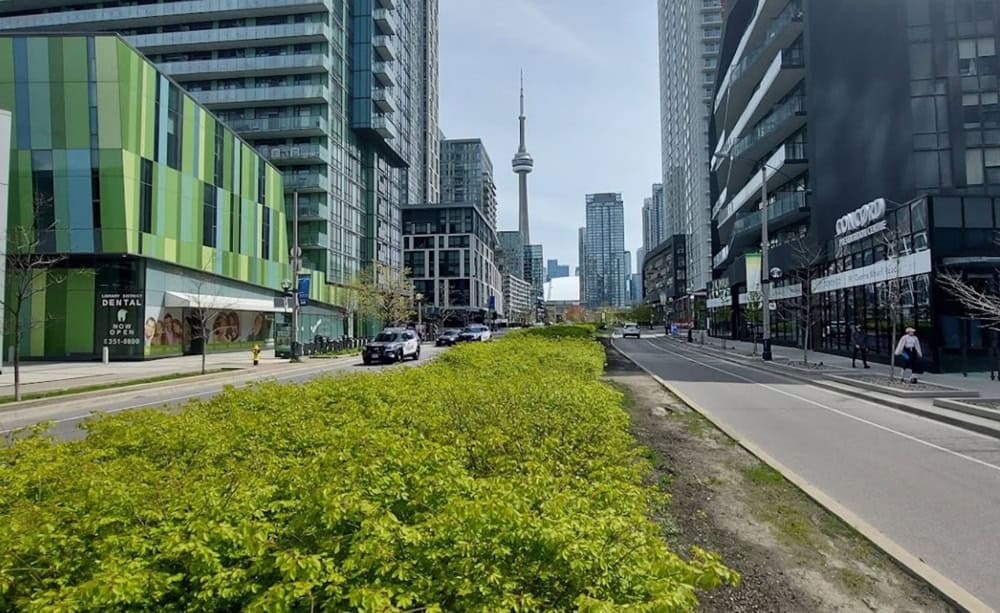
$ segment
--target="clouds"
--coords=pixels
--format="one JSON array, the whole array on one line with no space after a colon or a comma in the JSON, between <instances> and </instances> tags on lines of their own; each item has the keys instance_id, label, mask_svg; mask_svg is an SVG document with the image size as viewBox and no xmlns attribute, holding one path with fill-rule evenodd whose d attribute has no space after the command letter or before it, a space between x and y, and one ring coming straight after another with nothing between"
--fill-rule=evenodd
<instances>
[{"instance_id":1,"label":"clouds","mask_svg":"<svg viewBox=\"0 0 1000 613\"><path fill-rule=\"evenodd\" d=\"M509 163L517 147L518 73L524 67L527 104L527 146L535 161L535 169L528 179L532 240L543 244L546 257L573 264L577 259L577 228L583 225L585 193L621 191L625 199L626 243L633 252L641 240L641 204L652 183L660 181L660 140L655 0L612 2L605 0L440 0L441 31L440 122L447 137L482 137L493 161L498 192L500 229L516 227L517 182Z\"/></svg>"}]
</instances>

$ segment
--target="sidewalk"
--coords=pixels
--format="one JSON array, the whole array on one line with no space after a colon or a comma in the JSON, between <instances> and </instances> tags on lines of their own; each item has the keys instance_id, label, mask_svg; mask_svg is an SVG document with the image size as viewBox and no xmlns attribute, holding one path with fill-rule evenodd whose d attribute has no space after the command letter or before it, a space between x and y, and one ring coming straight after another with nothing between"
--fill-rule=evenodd
<instances>
[{"instance_id":1,"label":"sidewalk","mask_svg":"<svg viewBox=\"0 0 1000 613\"><path fill-rule=\"evenodd\" d=\"M22 362L21 367L22 394L28 394L99 385L115 384L182 373L199 374L201 369L201 355L193 355L144 361L124 361L105 364L98 362ZM206 358L206 371L233 370L245 369L252 367L250 351L210 354ZM0 379L0 397L14 395L14 369L12 364L5 362ZM266 350L261 354L260 367L263 371L280 364L287 364L288 360L274 358L274 350Z\"/></svg>"}]
</instances>

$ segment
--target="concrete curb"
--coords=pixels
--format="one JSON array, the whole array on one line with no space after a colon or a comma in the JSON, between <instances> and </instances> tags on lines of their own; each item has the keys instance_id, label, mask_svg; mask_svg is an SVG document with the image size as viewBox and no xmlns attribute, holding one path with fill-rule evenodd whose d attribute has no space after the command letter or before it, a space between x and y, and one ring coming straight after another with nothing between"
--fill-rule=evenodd
<instances>
[{"instance_id":1,"label":"concrete curb","mask_svg":"<svg viewBox=\"0 0 1000 613\"><path fill-rule=\"evenodd\" d=\"M902 398L918 398L922 399L933 398L976 398L980 396L979 392L935 384L925 384L939 388L939 391L902 391L889 387L863 381L851 376L826 374L825 377L831 380L845 384Z\"/></svg>"},{"instance_id":2,"label":"concrete curb","mask_svg":"<svg viewBox=\"0 0 1000 613\"><path fill-rule=\"evenodd\" d=\"M119 385L103 389L83 392L73 392L41 398L0 404L0 414L23 409L60 403L64 401L80 400L103 396L112 396L146 390L170 384L175 388L181 388L219 378L237 376L255 371L251 367L241 369L223 370L202 375L198 374L190 376L153 382L130 384L126 381ZM325 366L333 363L342 358L338 357L325 360ZM355 354L341 357L350 358L356 358ZM306 371L310 370L301 366L297 367ZM270 372L287 372L275 370ZM301 364L311 364L307 361Z\"/></svg>"},{"instance_id":3,"label":"concrete curb","mask_svg":"<svg viewBox=\"0 0 1000 613\"><path fill-rule=\"evenodd\" d=\"M974 404L965 402L958 400L940 398L934 400L934 405L939 407L961 412L983 418L1000 422L1000 411L977 406ZM979 399L982 400L990 400L1000 402L998 399Z\"/></svg>"},{"instance_id":4,"label":"concrete curb","mask_svg":"<svg viewBox=\"0 0 1000 613\"><path fill-rule=\"evenodd\" d=\"M753 362L741 360L714 350L703 350L703 352L712 355L717 358L742 367L787 378L809 384L821 389L854 397L876 404L936 421L994 438L1000 438L1000 427L994 428L969 422L956 417L952 417L910 405L904 402L891 399L876 397L861 389L853 389L853 383L836 385L830 382L812 379L799 373L792 373L768 367L763 367ZM950 410L958 410L950 407L937 405Z\"/></svg>"},{"instance_id":5,"label":"concrete curb","mask_svg":"<svg viewBox=\"0 0 1000 613\"><path fill-rule=\"evenodd\" d=\"M612 342L610 346L621 355L642 370L687 406L708 420L734 442L765 464L778 472L807 496L848 525L897 562L903 569L927 583L947 601L961 610L974 613L987 613L993 610L958 584L934 569L870 524L802 477L778 461L754 443L743 440L736 430L688 397L684 393L617 349Z\"/></svg>"}]
</instances>

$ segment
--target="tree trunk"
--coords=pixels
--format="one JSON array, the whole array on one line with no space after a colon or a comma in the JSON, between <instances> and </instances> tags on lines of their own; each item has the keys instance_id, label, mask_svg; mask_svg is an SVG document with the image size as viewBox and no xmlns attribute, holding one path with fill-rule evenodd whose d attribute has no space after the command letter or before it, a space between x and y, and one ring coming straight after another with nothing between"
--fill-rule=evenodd
<instances>
[{"instance_id":1,"label":"tree trunk","mask_svg":"<svg viewBox=\"0 0 1000 613\"><path fill-rule=\"evenodd\" d=\"M20 376L20 347L22 334L20 321L15 322L16 327L15 336L15 341L13 354L14 376L14 391L15 401L20 401L22 398Z\"/></svg>"},{"instance_id":2,"label":"tree trunk","mask_svg":"<svg viewBox=\"0 0 1000 613\"><path fill-rule=\"evenodd\" d=\"M206 374L206 367L207 345L207 339L202 338L201 355L201 374Z\"/></svg>"},{"instance_id":3,"label":"tree trunk","mask_svg":"<svg viewBox=\"0 0 1000 613\"><path fill-rule=\"evenodd\" d=\"M805 312L805 328L803 340L803 365L808 367L809 348L811 321L811 314L809 305L807 300Z\"/></svg>"},{"instance_id":4,"label":"tree trunk","mask_svg":"<svg viewBox=\"0 0 1000 613\"><path fill-rule=\"evenodd\" d=\"M895 362L895 348L897 329L896 317L893 312L892 317L890 345L890 372L889 379L890 384L894 378Z\"/></svg>"}]
</instances>

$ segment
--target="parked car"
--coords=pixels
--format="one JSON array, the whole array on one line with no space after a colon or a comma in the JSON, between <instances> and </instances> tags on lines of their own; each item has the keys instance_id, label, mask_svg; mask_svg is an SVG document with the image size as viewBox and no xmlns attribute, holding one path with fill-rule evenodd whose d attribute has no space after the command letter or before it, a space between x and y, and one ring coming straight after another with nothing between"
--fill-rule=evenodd
<instances>
[{"instance_id":1,"label":"parked car","mask_svg":"<svg viewBox=\"0 0 1000 613\"><path fill-rule=\"evenodd\" d=\"M395 329L390 328L382 331L370 342L365 345L362 356L364 364L368 365L375 361L382 362L397 362L409 357L415 360L420 358L420 344L416 332L411 330Z\"/></svg>"},{"instance_id":2,"label":"parked car","mask_svg":"<svg viewBox=\"0 0 1000 613\"><path fill-rule=\"evenodd\" d=\"M449 329L441 333L436 340L436 346L451 346L458 342L461 330Z\"/></svg>"},{"instance_id":3,"label":"parked car","mask_svg":"<svg viewBox=\"0 0 1000 613\"><path fill-rule=\"evenodd\" d=\"M491 339L491 333L488 327L478 324L473 324L463 329L459 336L459 341L465 342L470 341L487 341Z\"/></svg>"},{"instance_id":4,"label":"parked car","mask_svg":"<svg viewBox=\"0 0 1000 613\"><path fill-rule=\"evenodd\" d=\"M624 326L622 334L623 338L627 338L631 336L637 338L638 340L641 336L639 325L630 323Z\"/></svg>"}]
</instances>

